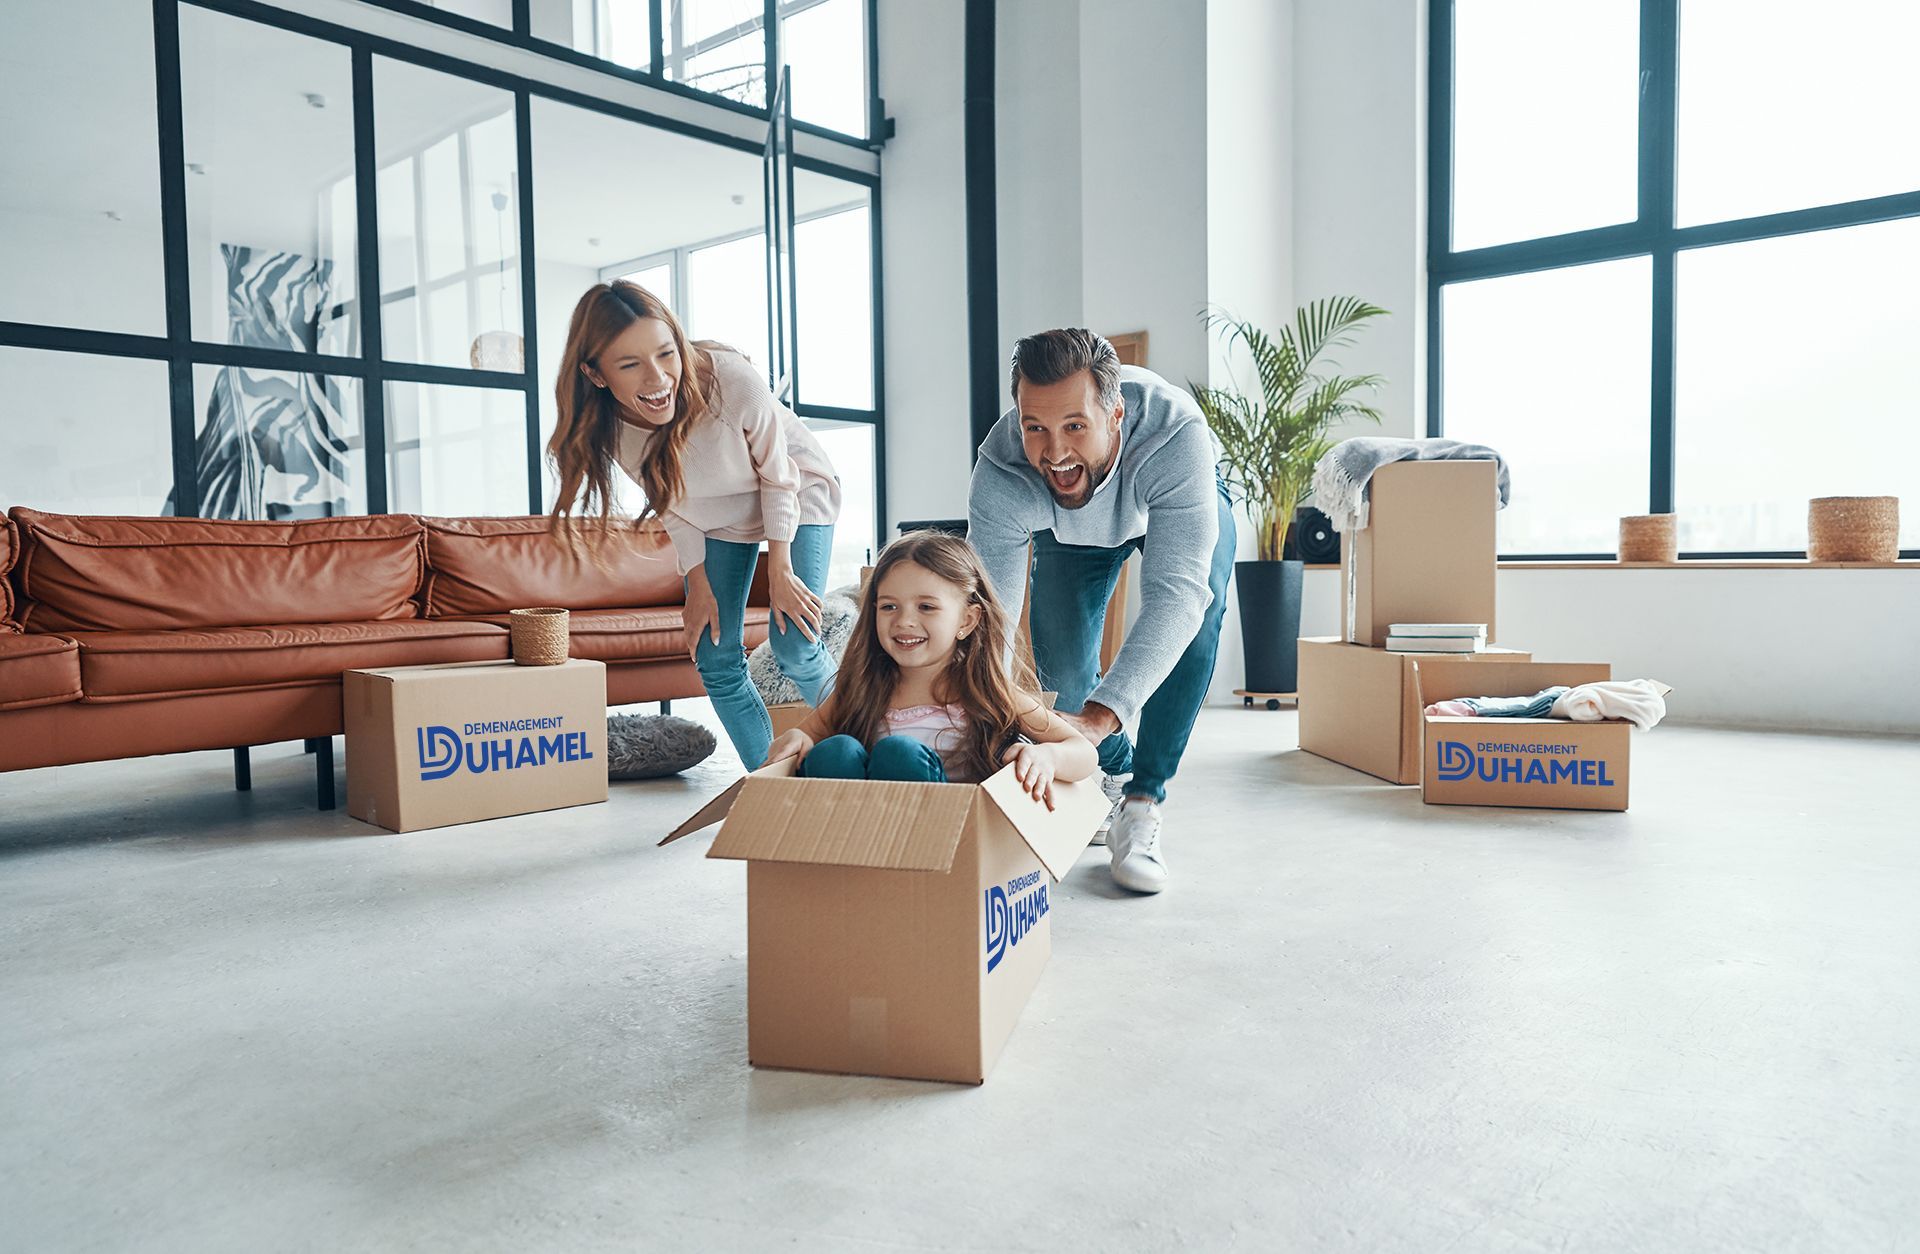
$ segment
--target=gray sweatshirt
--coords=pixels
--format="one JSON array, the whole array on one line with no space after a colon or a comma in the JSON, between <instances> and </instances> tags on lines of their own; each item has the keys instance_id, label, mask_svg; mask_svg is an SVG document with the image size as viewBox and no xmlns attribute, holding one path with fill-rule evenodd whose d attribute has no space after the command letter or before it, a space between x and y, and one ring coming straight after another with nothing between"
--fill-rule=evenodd
<instances>
[{"instance_id":1,"label":"gray sweatshirt","mask_svg":"<svg viewBox=\"0 0 1920 1254\"><path fill-rule=\"evenodd\" d=\"M1216 460L1212 436L1192 396L1143 368L1123 366L1120 373L1124 410L1119 461L1085 506L1076 510L1060 509L1023 452L1017 407L1004 414L981 445L971 483L969 538L1012 619L1017 623L1025 596L1028 545L1033 532L1051 530L1062 544L1114 548L1151 533L1142 558L1141 613L1109 671L1087 700L1106 706L1129 726L1195 637L1212 600L1208 579L1218 534Z\"/></svg>"}]
</instances>

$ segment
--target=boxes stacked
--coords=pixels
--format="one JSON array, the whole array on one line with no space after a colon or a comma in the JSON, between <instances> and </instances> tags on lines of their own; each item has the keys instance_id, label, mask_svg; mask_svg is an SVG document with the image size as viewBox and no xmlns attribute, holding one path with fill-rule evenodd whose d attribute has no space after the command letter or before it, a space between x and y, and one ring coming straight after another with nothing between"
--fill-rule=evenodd
<instances>
[{"instance_id":1,"label":"boxes stacked","mask_svg":"<svg viewBox=\"0 0 1920 1254\"><path fill-rule=\"evenodd\" d=\"M1469 696L1531 695L1555 684L1579 684L1609 677L1606 666L1534 664L1531 653L1496 645L1497 469L1493 461L1404 461L1379 468L1370 481L1368 527L1343 535L1341 637L1299 642L1300 748L1397 784L1423 784L1423 799L1431 803L1625 809L1627 726L1619 723L1579 724L1549 719L1426 718L1424 709L1434 702Z\"/></svg>"}]
</instances>

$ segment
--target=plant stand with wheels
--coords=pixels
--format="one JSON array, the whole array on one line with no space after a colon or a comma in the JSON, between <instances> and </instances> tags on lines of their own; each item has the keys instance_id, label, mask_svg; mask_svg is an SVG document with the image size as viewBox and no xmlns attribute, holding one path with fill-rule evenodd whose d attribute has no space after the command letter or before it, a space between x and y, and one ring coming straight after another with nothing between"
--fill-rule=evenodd
<instances>
[{"instance_id":1,"label":"plant stand with wheels","mask_svg":"<svg viewBox=\"0 0 1920 1254\"><path fill-rule=\"evenodd\" d=\"M1298 698L1297 692L1259 692L1242 689L1234 689L1234 695L1242 697L1244 706L1251 709L1257 700L1264 701L1265 708L1270 711L1278 711L1282 700L1294 701L1297 708Z\"/></svg>"}]
</instances>

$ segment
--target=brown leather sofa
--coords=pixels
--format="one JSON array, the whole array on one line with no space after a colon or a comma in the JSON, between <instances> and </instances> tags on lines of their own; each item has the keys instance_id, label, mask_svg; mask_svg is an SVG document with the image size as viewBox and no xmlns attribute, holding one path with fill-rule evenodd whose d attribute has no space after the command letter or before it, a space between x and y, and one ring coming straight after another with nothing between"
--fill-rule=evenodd
<instances>
[{"instance_id":1,"label":"brown leather sofa","mask_svg":"<svg viewBox=\"0 0 1920 1254\"><path fill-rule=\"evenodd\" d=\"M544 517L469 519L372 515L284 523L59 515L18 507L0 520L0 771L196 750L234 748L237 786L248 787L246 746L302 739L317 753L322 808L333 805L332 737L343 730L340 675L348 669L508 658L508 610L535 604L570 608L571 655L605 662L610 705L698 696L703 685L681 646L683 593L667 538L658 526L617 531L596 559L572 555L549 537ZM748 611L748 648L766 637L764 566Z\"/></svg>"}]
</instances>

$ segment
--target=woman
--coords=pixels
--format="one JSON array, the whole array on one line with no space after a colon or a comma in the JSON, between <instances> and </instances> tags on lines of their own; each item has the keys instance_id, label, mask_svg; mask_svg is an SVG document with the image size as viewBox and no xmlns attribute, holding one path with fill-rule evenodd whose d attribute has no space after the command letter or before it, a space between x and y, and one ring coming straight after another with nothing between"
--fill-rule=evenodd
<instances>
[{"instance_id":1,"label":"woman","mask_svg":"<svg viewBox=\"0 0 1920 1254\"><path fill-rule=\"evenodd\" d=\"M559 483L553 518L555 532L572 539L574 508L595 517L602 537L610 524L612 475L625 472L641 487L648 503L642 517L658 515L668 532L685 585L685 643L732 744L749 769L764 761L773 737L768 713L747 672L743 644L745 606L762 541L768 551L772 648L782 668L809 704L818 705L833 676L833 663L820 642L821 602L841 497L839 483L818 440L793 412L774 398L763 375L741 354L716 342L688 342L672 312L650 292L622 279L588 289L573 312L556 386L558 421L547 450Z\"/></svg>"}]
</instances>

